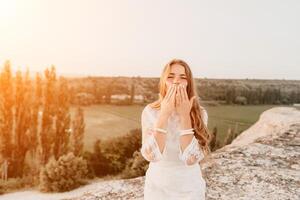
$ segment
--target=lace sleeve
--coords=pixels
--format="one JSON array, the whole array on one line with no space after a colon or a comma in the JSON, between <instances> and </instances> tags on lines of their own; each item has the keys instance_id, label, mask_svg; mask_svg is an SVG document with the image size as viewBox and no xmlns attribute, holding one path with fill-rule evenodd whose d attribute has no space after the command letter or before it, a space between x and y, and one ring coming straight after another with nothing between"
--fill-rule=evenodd
<instances>
[{"instance_id":1,"label":"lace sleeve","mask_svg":"<svg viewBox=\"0 0 300 200\"><path fill-rule=\"evenodd\" d=\"M195 136L194 135L190 143L183 151L183 153L181 149L179 144L179 148L180 151L179 155L179 159L183 161L185 164L186 165L192 165L197 163L204 158L204 155L202 150ZM206 110L203 109L203 119L205 126L207 126L208 120L208 116Z\"/></svg>"},{"instance_id":2,"label":"lace sleeve","mask_svg":"<svg viewBox=\"0 0 300 200\"><path fill-rule=\"evenodd\" d=\"M142 134L142 146L140 149L140 151L142 155L147 161L152 162L156 162L162 159L162 154L160 150L157 142L155 138L153 133L155 132L153 131L154 125L154 121L148 110L149 108L146 106L142 112L141 118Z\"/></svg>"}]
</instances>

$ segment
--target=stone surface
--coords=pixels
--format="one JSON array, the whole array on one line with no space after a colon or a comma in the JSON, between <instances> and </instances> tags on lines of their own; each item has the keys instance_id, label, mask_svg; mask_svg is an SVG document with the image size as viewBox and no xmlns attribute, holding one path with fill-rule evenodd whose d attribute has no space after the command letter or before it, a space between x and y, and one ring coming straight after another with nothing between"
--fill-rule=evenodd
<instances>
[{"instance_id":1,"label":"stone surface","mask_svg":"<svg viewBox=\"0 0 300 200\"><path fill-rule=\"evenodd\" d=\"M130 199L138 200L142 200L143 198L143 193L144 177L138 177L138 178L119 180L107 181L96 183L93 184L94 189L89 190L87 191L81 196L74 198L66 198L62 200L110 200L117 199L132 200Z\"/></svg>"}]
</instances>

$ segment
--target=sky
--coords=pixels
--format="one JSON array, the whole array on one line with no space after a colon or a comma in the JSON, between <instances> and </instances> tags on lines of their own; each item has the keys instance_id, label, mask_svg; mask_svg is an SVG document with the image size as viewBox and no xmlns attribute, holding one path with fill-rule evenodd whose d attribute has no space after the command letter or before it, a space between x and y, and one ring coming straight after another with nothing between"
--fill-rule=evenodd
<instances>
[{"instance_id":1,"label":"sky","mask_svg":"<svg viewBox=\"0 0 300 200\"><path fill-rule=\"evenodd\" d=\"M214 78L287 79L300 80L300 1L296 0L192 0L143 0L34 0L0 0L0 67L6 60L10 60L14 70L28 68L33 72L42 71L47 67L55 65L59 74L68 75L159 77L165 64L173 58L179 58L185 60L191 67L194 77L203 78Z\"/></svg>"}]
</instances>

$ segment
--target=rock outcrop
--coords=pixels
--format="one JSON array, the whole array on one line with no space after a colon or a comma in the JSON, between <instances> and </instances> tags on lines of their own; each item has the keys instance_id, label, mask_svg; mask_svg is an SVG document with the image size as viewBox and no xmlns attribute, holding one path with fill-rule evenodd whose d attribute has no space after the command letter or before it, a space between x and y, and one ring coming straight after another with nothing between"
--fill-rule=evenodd
<instances>
[{"instance_id":1,"label":"rock outcrop","mask_svg":"<svg viewBox=\"0 0 300 200\"><path fill-rule=\"evenodd\" d=\"M203 165L206 181L208 186L207 199L220 199L224 200L249 199L261 200L259 199L285 200L300 199L300 111L295 108L279 107L268 110L262 113L258 122L242 133L230 144L214 152L212 156L212 161Z\"/></svg>"},{"instance_id":2,"label":"rock outcrop","mask_svg":"<svg viewBox=\"0 0 300 200\"><path fill-rule=\"evenodd\" d=\"M207 183L207 200L254 200L266 199L279 200L295 200L300 199L300 111L292 107L278 107L266 111L262 113L258 122L238 136L231 144L219 149L213 153L210 160L203 164L203 174ZM139 177L133 179L96 183L94 189L85 192L82 196L71 199L74 200L125 199L143 199L143 193L144 177Z\"/></svg>"}]
</instances>

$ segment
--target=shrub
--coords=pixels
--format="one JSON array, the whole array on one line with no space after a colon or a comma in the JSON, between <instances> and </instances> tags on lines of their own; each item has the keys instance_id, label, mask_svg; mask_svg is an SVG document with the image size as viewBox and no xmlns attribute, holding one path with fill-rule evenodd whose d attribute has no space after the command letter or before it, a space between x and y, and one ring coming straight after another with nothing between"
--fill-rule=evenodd
<instances>
[{"instance_id":1,"label":"shrub","mask_svg":"<svg viewBox=\"0 0 300 200\"><path fill-rule=\"evenodd\" d=\"M231 144L231 143L238 135L238 133L230 128L229 128L225 139L224 142L224 146L230 144Z\"/></svg>"},{"instance_id":2,"label":"shrub","mask_svg":"<svg viewBox=\"0 0 300 200\"><path fill-rule=\"evenodd\" d=\"M235 103L243 105L246 105L247 103L247 98L243 96L237 96L235 99Z\"/></svg>"},{"instance_id":3,"label":"shrub","mask_svg":"<svg viewBox=\"0 0 300 200\"><path fill-rule=\"evenodd\" d=\"M140 151L135 151L133 155L133 158L129 159L124 170L123 171L121 175L121 178L125 179L138 177L140 176L144 176L147 169L149 165L149 162L145 160L142 156Z\"/></svg>"},{"instance_id":4,"label":"shrub","mask_svg":"<svg viewBox=\"0 0 300 200\"><path fill-rule=\"evenodd\" d=\"M90 156L89 162L89 166L92 166L94 171L95 175L100 176L104 176L109 174L112 175L120 173L125 169L128 161L130 159L133 157L133 153L139 149L141 145L141 129L134 129L127 134L103 141L96 141L94 148L94 155Z\"/></svg>"},{"instance_id":5,"label":"shrub","mask_svg":"<svg viewBox=\"0 0 300 200\"><path fill-rule=\"evenodd\" d=\"M16 191L26 187L26 183L24 179L17 177L19 178L8 178L7 181L0 180L0 194L4 194L4 193Z\"/></svg>"},{"instance_id":6,"label":"shrub","mask_svg":"<svg viewBox=\"0 0 300 200\"><path fill-rule=\"evenodd\" d=\"M210 147L211 151L214 151L222 147L221 146L221 145L217 138L217 127L214 127L213 129L211 142L210 143Z\"/></svg>"},{"instance_id":7,"label":"shrub","mask_svg":"<svg viewBox=\"0 0 300 200\"><path fill-rule=\"evenodd\" d=\"M62 156L56 161L53 157L40 172L40 186L39 184L40 191L47 192L62 192L71 190L77 187L86 183L84 180L86 178L88 171L87 166L87 162L81 157L76 157L72 152Z\"/></svg>"},{"instance_id":8,"label":"shrub","mask_svg":"<svg viewBox=\"0 0 300 200\"><path fill-rule=\"evenodd\" d=\"M132 158L133 154L136 150L138 150L141 145L141 130L139 129L135 129L133 130L132 130L128 133L124 135L110 139L110 140L105 141L101 147L102 150L103 148L103 154L105 158L106 162L106 168L108 169L108 173L111 174L115 174L119 173L125 169L127 160L131 158Z\"/></svg>"}]
</instances>

